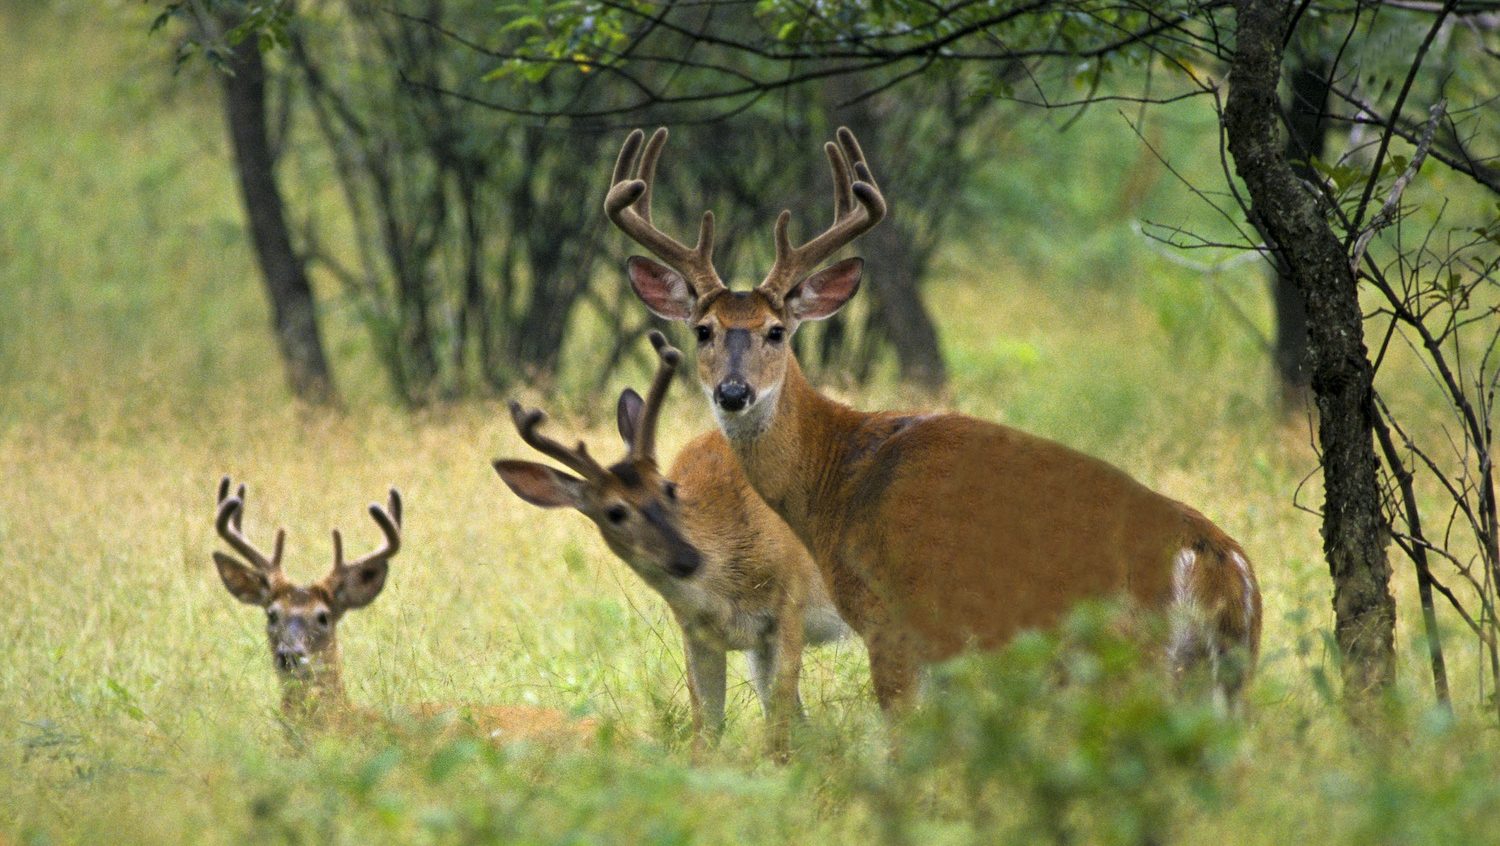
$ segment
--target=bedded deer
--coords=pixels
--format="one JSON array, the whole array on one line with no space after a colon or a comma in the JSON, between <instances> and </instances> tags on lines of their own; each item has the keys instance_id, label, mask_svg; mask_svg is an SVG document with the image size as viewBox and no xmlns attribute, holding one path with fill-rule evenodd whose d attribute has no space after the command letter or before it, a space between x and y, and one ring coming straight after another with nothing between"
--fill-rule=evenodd
<instances>
[{"instance_id":1,"label":"bedded deer","mask_svg":"<svg viewBox=\"0 0 1500 846\"><path fill-rule=\"evenodd\" d=\"M616 423L627 450L623 459L606 468L593 459L581 442L572 450L538 432L544 413L511 404L512 419L524 442L579 474L575 477L541 463L498 459L493 465L504 482L523 500L541 507L573 507L595 523L609 547L666 601L683 633L696 746L716 740L724 722L726 651L745 650L754 687L770 725L769 740L774 754L785 752L789 718L801 710L798 688L803 642L815 645L835 640L846 632L804 546L750 488L722 434L711 430L681 449L666 477L659 470L655 453L657 420L681 354L654 331L650 338L660 360L646 400L629 388L619 396Z\"/></svg>"},{"instance_id":2,"label":"bedded deer","mask_svg":"<svg viewBox=\"0 0 1500 846\"><path fill-rule=\"evenodd\" d=\"M336 627L346 612L367 606L383 591L391 559L401 547L402 502L397 489L390 489L388 506L370 505L369 512L384 536L381 548L352 561L345 561L340 531L332 531L334 563L327 575L315 582L297 585L286 578L281 567L286 531L278 529L272 554L267 556L244 536L242 525L246 490L243 484L230 496L231 481L226 475L219 483L216 531L239 557L215 551L212 557L225 588L236 600L265 609L267 638L282 691L282 712L289 725L354 728L384 723L384 717L351 704L344 690ZM424 703L411 709L411 715L425 720L454 717L494 741L525 739L553 742L594 737L598 725L591 719L572 720L559 711L523 706L451 705Z\"/></svg>"},{"instance_id":3,"label":"bedded deer","mask_svg":"<svg viewBox=\"0 0 1500 846\"><path fill-rule=\"evenodd\" d=\"M1164 653L1173 672L1207 671L1216 694L1233 701L1255 665L1261 623L1260 590L1241 546L1195 510L1139 484L1112 465L1053 442L996 424L955 413L859 412L825 397L806 381L789 343L801 323L830 317L856 293L863 261L852 257L818 270L818 265L883 219L887 207L854 135L843 127L825 148L834 180L834 223L805 244L794 246L787 233L790 211L782 211L774 226L775 262L753 291L730 291L713 267L714 217L705 211L695 246L688 248L652 223L650 194L667 133L663 127L646 144L639 129L626 137L604 204L609 219L662 262L635 255L626 262L631 285L650 310L662 318L685 322L696 335L698 377L752 487L806 544L828 584L839 613L867 644L875 693L886 709L907 700L920 667L973 646L993 649L1023 629L1050 626L1083 598L1122 595L1171 621Z\"/></svg>"}]
</instances>

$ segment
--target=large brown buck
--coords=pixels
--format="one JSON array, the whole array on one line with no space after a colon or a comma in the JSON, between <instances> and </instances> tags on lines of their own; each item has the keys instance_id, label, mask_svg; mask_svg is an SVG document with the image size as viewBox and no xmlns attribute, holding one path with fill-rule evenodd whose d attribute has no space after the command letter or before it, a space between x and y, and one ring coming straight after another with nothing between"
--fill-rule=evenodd
<instances>
[{"instance_id":1,"label":"large brown buck","mask_svg":"<svg viewBox=\"0 0 1500 846\"><path fill-rule=\"evenodd\" d=\"M773 753L785 752L789 719L801 709L798 687L803 644L829 643L847 632L804 546L749 486L723 435L714 430L699 436L680 450L667 476L660 473L655 452L657 420L681 354L654 331L650 337L660 359L647 399L626 388L617 405L617 426L627 449L623 459L606 468L593 459L581 442L571 449L537 432L545 415L511 404L512 419L524 442L579 474L574 476L536 462L497 459L493 466L507 485L525 501L543 507L573 507L595 523L608 546L666 601L682 631L696 746L716 740L724 723L727 651L745 650L753 684L770 724L769 740Z\"/></svg>"},{"instance_id":2,"label":"large brown buck","mask_svg":"<svg viewBox=\"0 0 1500 846\"><path fill-rule=\"evenodd\" d=\"M658 229L651 219L651 189L667 132L661 128L644 144L640 130L629 134L618 158L604 206L609 219L665 263L634 256L626 264L633 289L657 316L687 323L697 338L697 373L749 482L810 549L842 617L866 641L877 698L887 708L910 696L919 667L972 647L997 648L1023 629L1052 626L1080 599L1123 595L1170 621L1168 664L1178 674L1198 667L1210 677L1216 692L1233 700L1255 665L1261 621L1260 596L1253 571L1239 545L1194 509L1150 490L1109 464L1042 438L961 414L860 412L822 396L803 376L789 342L800 324L835 314L858 289L863 262L852 257L818 270L820 263L883 219L887 207L854 135L843 127L825 148L834 180L834 223L816 238L795 247L788 236L788 210L775 223L775 261L763 281L751 291L729 291L713 266L714 219L704 213L696 245L690 248Z\"/></svg>"},{"instance_id":3,"label":"large brown buck","mask_svg":"<svg viewBox=\"0 0 1500 846\"><path fill-rule=\"evenodd\" d=\"M236 600L265 609L268 644L282 689L282 712L289 725L356 728L384 723L384 717L351 704L344 689L336 627L346 612L368 606L384 589L391 559L401 548L402 501L396 488L390 490L388 506L370 505L369 512L382 533L384 542L377 550L352 561L345 561L340 531L332 531L334 563L322 580L300 585L285 578L281 565L286 531L278 529L270 556L253 545L242 532L246 488L242 483L231 497L231 481L226 475L219 483L216 531L239 557L215 551L212 556L225 587ZM593 738L597 731L595 720L573 720L557 710L520 706L459 705L425 703L412 707L410 715L423 720L438 720L477 730L484 737L499 742L520 739L552 741Z\"/></svg>"}]
</instances>

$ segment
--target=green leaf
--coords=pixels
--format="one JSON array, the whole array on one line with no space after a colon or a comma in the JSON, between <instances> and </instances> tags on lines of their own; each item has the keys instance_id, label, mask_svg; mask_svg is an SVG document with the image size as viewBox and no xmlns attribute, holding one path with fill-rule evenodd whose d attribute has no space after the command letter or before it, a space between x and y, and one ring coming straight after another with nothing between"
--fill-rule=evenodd
<instances>
[{"instance_id":1,"label":"green leaf","mask_svg":"<svg viewBox=\"0 0 1500 846\"><path fill-rule=\"evenodd\" d=\"M526 15L510 21L500 28L499 33L505 33L530 28L534 28L539 30L544 28L544 23L540 17L533 15Z\"/></svg>"},{"instance_id":2,"label":"green leaf","mask_svg":"<svg viewBox=\"0 0 1500 846\"><path fill-rule=\"evenodd\" d=\"M478 759L480 752L477 741L467 738L461 738L439 749L433 756L429 763L427 775L429 783L438 784L443 782L462 766Z\"/></svg>"},{"instance_id":3,"label":"green leaf","mask_svg":"<svg viewBox=\"0 0 1500 846\"><path fill-rule=\"evenodd\" d=\"M399 749L392 747L384 750L374 756L362 766L351 782L355 792L359 794L367 794L400 762L401 754Z\"/></svg>"},{"instance_id":4,"label":"green leaf","mask_svg":"<svg viewBox=\"0 0 1500 846\"><path fill-rule=\"evenodd\" d=\"M108 678L106 682L108 688L114 695L122 711L133 720L140 721L144 720L146 716L144 712L137 703L133 695L121 684L113 678Z\"/></svg>"},{"instance_id":5,"label":"green leaf","mask_svg":"<svg viewBox=\"0 0 1500 846\"><path fill-rule=\"evenodd\" d=\"M150 33L155 33L167 25L171 20L179 14L181 3L172 3L167 6L164 11L157 15L151 24L149 30Z\"/></svg>"}]
</instances>

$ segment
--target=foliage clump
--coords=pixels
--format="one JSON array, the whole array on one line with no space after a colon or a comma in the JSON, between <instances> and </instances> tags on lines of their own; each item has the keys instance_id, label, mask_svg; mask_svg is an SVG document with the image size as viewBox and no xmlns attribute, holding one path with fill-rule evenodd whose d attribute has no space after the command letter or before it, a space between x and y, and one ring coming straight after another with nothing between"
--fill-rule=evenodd
<instances>
[{"instance_id":1,"label":"foliage clump","mask_svg":"<svg viewBox=\"0 0 1500 846\"><path fill-rule=\"evenodd\" d=\"M936 669L932 680L933 696L909 721L891 778L953 779L968 804L968 823L985 828L992 823L1008 833L1007 842L1071 842L1077 835L1089 843L1157 843L1170 836L1173 817L1190 808L1211 808L1224 798L1223 781L1240 740L1240 723L1210 697L1181 694L1153 655L1144 652L1130 633L1136 627L1127 612L1108 604L1080 606L1055 633L1027 632L1000 653L970 655Z\"/></svg>"}]
</instances>

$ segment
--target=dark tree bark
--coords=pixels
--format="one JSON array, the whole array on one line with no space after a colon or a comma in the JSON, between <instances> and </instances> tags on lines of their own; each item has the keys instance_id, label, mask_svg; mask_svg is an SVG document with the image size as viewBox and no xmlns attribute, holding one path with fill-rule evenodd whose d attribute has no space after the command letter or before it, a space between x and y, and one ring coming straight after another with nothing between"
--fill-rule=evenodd
<instances>
[{"instance_id":1,"label":"dark tree bark","mask_svg":"<svg viewBox=\"0 0 1500 846\"><path fill-rule=\"evenodd\" d=\"M944 387L947 380L946 364L942 356L937 329L921 298L919 278L925 267L917 269L911 235L889 221L884 228L878 227L865 237L864 251L867 258L866 283L872 296L872 320L889 340L896 353L901 380L935 391Z\"/></svg>"},{"instance_id":2,"label":"dark tree bark","mask_svg":"<svg viewBox=\"0 0 1500 846\"><path fill-rule=\"evenodd\" d=\"M1300 293L1308 317L1310 377L1320 415L1319 432L1325 489L1323 516L1324 551L1334 584L1335 637L1341 652L1345 696L1356 718L1364 715L1364 706L1394 682L1394 603L1389 590L1390 570L1386 555L1387 529L1382 516L1373 439L1372 369L1366 350L1356 280L1342 243L1320 212L1315 196L1303 187L1289 164L1278 134L1278 84L1287 24L1295 4L1286 0L1236 0L1237 42L1231 64L1231 88L1226 102L1225 125L1236 171L1245 182L1258 228L1266 234Z\"/></svg>"},{"instance_id":3,"label":"dark tree bark","mask_svg":"<svg viewBox=\"0 0 1500 846\"><path fill-rule=\"evenodd\" d=\"M1312 180L1317 177L1309 162L1324 155L1327 135L1328 64L1321 56L1295 55L1289 74L1291 100L1287 113L1288 134L1286 151L1293 173L1301 179ZM1291 413L1302 409L1310 387L1307 363L1307 320L1302 298L1289 270L1278 260L1272 286L1276 324L1274 362L1280 386L1282 412Z\"/></svg>"},{"instance_id":4,"label":"dark tree bark","mask_svg":"<svg viewBox=\"0 0 1500 846\"><path fill-rule=\"evenodd\" d=\"M293 249L282 198L275 176L275 158L271 149L266 118L266 73L256 38L251 35L232 48L229 64L230 73L223 74L224 103L236 168L257 259L272 310L272 322L290 388L299 399L320 405L335 402L334 385L319 332L313 296L301 257Z\"/></svg>"},{"instance_id":5,"label":"dark tree bark","mask_svg":"<svg viewBox=\"0 0 1500 846\"><path fill-rule=\"evenodd\" d=\"M868 329L884 335L896 353L901 379L932 391L941 390L946 384L948 374L940 346L938 329L921 297L921 286L930 256L923 256L914 236L900 214L890 214L884 223L865 236L862 248L867 259L865 283L872 298ZM857 98L864 81L854 78L845 78L832 83L839 98L849 104L837 110L838 118L859 137L879 146L888 129L875 112L875 98ZM877 165L895 169L898 165L896 157L883 156L876 159Z\"/></svg>"}]
</instances>

